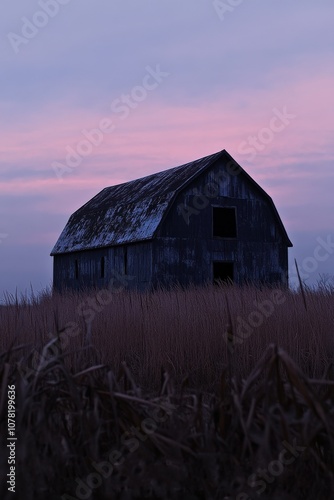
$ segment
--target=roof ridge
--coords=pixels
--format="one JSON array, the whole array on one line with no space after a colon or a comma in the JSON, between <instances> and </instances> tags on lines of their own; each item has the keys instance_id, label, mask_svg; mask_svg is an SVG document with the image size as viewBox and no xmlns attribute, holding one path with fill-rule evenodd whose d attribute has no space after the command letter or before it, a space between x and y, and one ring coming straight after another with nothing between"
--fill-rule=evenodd
<instances>
[{"instance_id":1,"label":"roof ridge","mask_svg":"<svg viewBox=\"0 0 334 500\"><path fill-rule=\"evenodd\" d=\"M154 176L168 172L172 170L180 169L188 167L188 166L197 162L200 162L209 158L220 154L224 152L226 150L222 150L217 152L210 155L205 156L189 162L174 167L170 167L161 171L156 172L140 177L114 185L106 186L101 192L106 189L113 188L134 182L135 182L146 179L150 177L154 177Z\"/></svg>"}]
</instances>

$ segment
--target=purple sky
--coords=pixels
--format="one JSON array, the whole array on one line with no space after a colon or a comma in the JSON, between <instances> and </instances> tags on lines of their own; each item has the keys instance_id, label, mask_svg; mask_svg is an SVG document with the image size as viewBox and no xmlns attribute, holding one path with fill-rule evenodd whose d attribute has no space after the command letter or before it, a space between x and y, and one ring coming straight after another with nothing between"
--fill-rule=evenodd
<instances>
[{"instance_id":1,"label":"purple sky","mask_svg":"<svg viewBox=\"0 0 334 500\"><path fill-rule=\"evenodd\" d=\"M320 273L334 274L333 184L334 48L334 0L293 2L286 0L258 1L158 0L111 2L107 0L18 0L11 2L4 2L0 25L1 94L0 194L0 301L5 290L23 292L32 285L37 292L52 281L52 258L48 255L70 215L104 187L170 168L225 148L272 197L294 246L290 251L291 281L295 281L292 263L296 256L306 283L316 283Z\"/></svg>"}]
</instances>

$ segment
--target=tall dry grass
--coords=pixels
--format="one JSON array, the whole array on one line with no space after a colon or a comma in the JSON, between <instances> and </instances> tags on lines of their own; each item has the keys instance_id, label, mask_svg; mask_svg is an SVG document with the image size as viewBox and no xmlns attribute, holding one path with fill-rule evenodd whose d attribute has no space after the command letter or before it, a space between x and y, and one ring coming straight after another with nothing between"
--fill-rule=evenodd
<instances>
[{"instance_id":1,"label":"tall dry grass","mask_svg":"<svg viewBox=\"0 0 334 500\"><path fill-rule=\"evenodd\" d=\"M205 391L213 390L219 381L222 367L230 365L236 377L245 377L260 358L268 345L273 343L284 349L305 373L313 377L320 377L333 360L334 352L333 328L334 324L334 294L332 290L305 291L305 297L296 292L266 288L224 286L184 289L161 290L151 293L127 292L100 294L97 290L80 294L70 293L63 295L46 293L40 297L19 302L13 297L7 297L7 306L0 308L0 348L2 352L11 346L27 345L16 352L18 361L34 349L38 349L60 332L60 344L67 352L67 361L76 372L83 364L83 358L77 354L87 340L87 333L91 332L91 342L95 350L95 359L86 359L87 363L94 361L108 364L117 370L125 360L139 383L151 389L158 387L162 368L168 371L178 384L187 376L190 384ZM268 313L259 312L259 304L266 304ZM275 304L273 297L280 297Z\"/></svg>"},{"instance_id":2,"label":"tall dry grass","mask_svg":"<svg viewBox=\"0 0 334 500\"><path fill-rule=\"evenodd\" d=\"M6 388L14 384L16 393L17 471L17 498L27 500L64 500L84 498L103 499L183 498L213 500L285 499L326 500L334 495L334 438L333 291L324 289L318 291L304 290L304 294L253 287L222 286L183 290L179 289L149 293L126 292L101 295L98 291L79 294L33 296L20 301L8 295L6 306L0 308L1 347L0 362L0 472L7 471L7 447ZM135 436L134 429L143 430L143 422L151 419L156 409L163 409L166 419L157 418L153 432L147 430L134 448L122 437ZM89 488L91 474L96 472L96 463L105 465L98 475L98 486ZM262 308L262 320L257 328L251 325L250 315ZM123 460L110 472L111 452L116 451ZM0 487L1 499L12 498L3 480ZM283 450L288 450L289 463L283 464L279 459ZM241 338L240 321L249 325L245 338ZM87 345L87 336L91 332L91 345ZM79 486L84 482L85 493Z\"/></svg>"}]
</instances>

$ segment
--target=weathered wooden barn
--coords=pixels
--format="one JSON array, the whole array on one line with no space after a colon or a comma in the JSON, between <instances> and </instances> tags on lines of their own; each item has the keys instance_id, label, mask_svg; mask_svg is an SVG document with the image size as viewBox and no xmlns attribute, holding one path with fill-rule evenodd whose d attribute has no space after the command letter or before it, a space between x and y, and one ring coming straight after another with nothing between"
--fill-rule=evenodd
<instances>
[{"instance_id":1,"label":"weathered wooden barn","mask_svg":"<svg viewBox=\"0 0 334 500\"><path fill-rule=\"evenodd\" d=\"M270 197L224 150L187 164L122 184L105 188L72 215L50 254L54 257L54 286L56 290L79 289L84 287L153 289L160 286L198 284L231 280L239 284L247 282L288 285L288 247L292 246L278 213Z\"/></svg>"}]
</instances>

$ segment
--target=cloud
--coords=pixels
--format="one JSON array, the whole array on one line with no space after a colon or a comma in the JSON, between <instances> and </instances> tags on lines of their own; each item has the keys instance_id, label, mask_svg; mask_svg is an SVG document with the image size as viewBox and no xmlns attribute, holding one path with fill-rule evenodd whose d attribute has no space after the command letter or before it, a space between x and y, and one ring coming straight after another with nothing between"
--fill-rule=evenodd
<instances>
[{"instance_id":1,"label":"cloud","mask_svg":"<svg viewBox=\"0 0 334 500\"><path fill-rule=\"evenodd\" d=\"M331 229L334 204L332 200L332 165L334 153L332 132L334 71L332 60L334 3L330 0L305 0L302 5L288 0L242 2L221 22L211 1L175 0L148 0L141 4L128 0L122 2L71 0L16 55L8 42L7 32L20 32L23 17L32 18L41 3L18 0L6 3L6 13L0 27L1 44L0 59L2 70L0 112L1 116L0 233L9 233L0 248L2 286L12 286L13 279L24 287L29 275L43 276L37 266L42 258L47 264L47 280L51 275L51 261L48 254L69 215L103 188L181 164L225 148L273 198L295 245L306 243L301 234ZM103 141L59 182L52 167L53 161L64 162L69 147L75 149L84 138L82 131L97 128L103 118L114 119L115 130L103 136ZM158 65L170 75L124 119L110 110L111 103L141 84L148 65ZM274 109L284 110L284 106L295 118L254 155L245 154L241 144L248 144L251 137L259 138L270 125ZM28 255L32 271L15 270L17 259L23 265ZM15 266L11 274L8 264Z\"/></svg>"}]
</instances>

